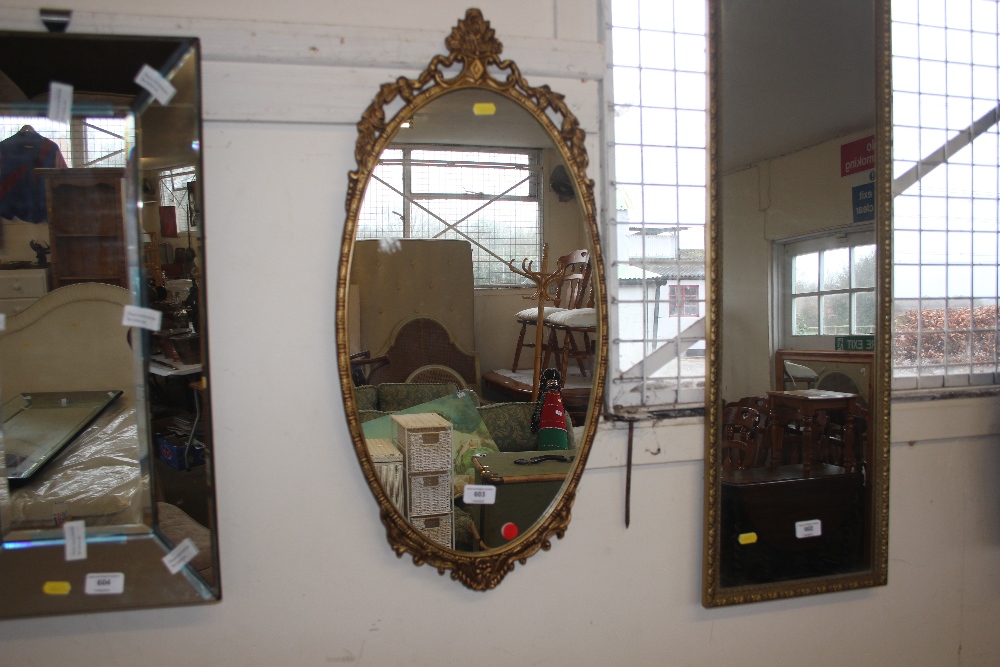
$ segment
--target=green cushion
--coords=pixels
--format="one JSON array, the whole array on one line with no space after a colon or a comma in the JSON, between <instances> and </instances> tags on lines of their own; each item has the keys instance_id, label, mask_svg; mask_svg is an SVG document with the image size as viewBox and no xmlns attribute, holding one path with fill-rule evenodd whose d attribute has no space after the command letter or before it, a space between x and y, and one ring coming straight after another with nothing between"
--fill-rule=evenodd
<instances>
[{"instance_id":1,"label":"green cushion","mask_svg":"<svg viewBox=\"0 0 1000 667\"><path fill-rule=\"evenodd\" d=\"M378 408L383 411L392 412L407 409L458 392L458 387L453 383L422 383L418 384L396 383L383 383L378 386Z\"/></svg>"},{"instance_id":2,"label":"green cushion","mask_svg":"<svg viewBox=\"0 0 1000 667\"><path fill-rule=\"evenodd\" d=\"M374 420L387 415L388 413L376 410L359 410L358 414L361 422L363 423Z\"/></svg>"},{"instance_id":3,"label":"green cushion","mask_svg":"<svg viewBox=\"0 0 1000 667\"><path fill-rule=\"evenodd\" d=\"M378 398L377 387L369 385L363 386L355 386L354 389L358 411L369 410L375 410L378 406L377 402Z\"/></svg>"},{"instance_id":4,"label":"green cushion","mask_svg":"<svg viewBox=\"0 0 1000 667\"><path fill-rule=\"evenodd\" d=\"M480 407L479 412L500 452L538 451L536 434L531 433L531 419L536 403L526 402L514 402L510 403L498 403ZM568 444L570 450L575 447L571 420L568 411L566 417Z\"/></svg>"}]
</instances>

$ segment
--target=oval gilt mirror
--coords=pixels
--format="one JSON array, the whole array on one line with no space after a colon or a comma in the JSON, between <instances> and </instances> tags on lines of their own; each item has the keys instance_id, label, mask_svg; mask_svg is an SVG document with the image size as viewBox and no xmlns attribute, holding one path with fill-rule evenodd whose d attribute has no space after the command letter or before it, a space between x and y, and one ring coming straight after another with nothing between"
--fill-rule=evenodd
<instances>
[{"instance_id":1,"label":"oval gilt mirror","mask_svg":"<svg viewBox=\"0 0 1000 667\"><path fill-rule=\"evenodd\" d=\"M596 426L606 360L606 319L602 262L583 130L560 94L528 84L513 61L500 59L502 47L480 12L471 8L445 41L450 54L435 56L420 77L384 84L358 124L357 171L351 172L338 287L338 352L348 420L361 466L378 504L393 549L479 590L494 588L514 566L563 535Z\"/></svg>"},{"instance_id":2,"label":"oval gilt mirror","mask_svg":"<svg viewBox=\"0 0 1000 667\"><path fill-rule=\"evenodd\" d=\"M891 297L891 227L889 9L887 0L849 0L835 5L784 0L711 0L711 20L711 294L705 466L705 532L703 604L711 607L886 584L888 557L889 356Z\"/></svg>"}]
</instances>

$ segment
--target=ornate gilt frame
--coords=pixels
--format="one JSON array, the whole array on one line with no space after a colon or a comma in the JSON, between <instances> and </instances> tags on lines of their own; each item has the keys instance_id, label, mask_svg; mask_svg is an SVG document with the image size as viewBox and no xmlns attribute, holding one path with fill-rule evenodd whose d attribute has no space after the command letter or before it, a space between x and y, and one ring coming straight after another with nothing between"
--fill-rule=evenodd
<instances>
[{"instance_id":1,"label":"ornate gilt frame","mask_svg":"<svg viewBox=\"0 0 1000 667\"><path fill-rule=\"evenodd\" d=\"M486 590L496 587L517 562L523 563L539 550L550 550L552 536L562 538L569 524L571 508L595 433L607 362L607 315L603 265L595 213L594 182L586 177L588 158L584 144L585 134L562 96L546 86L531 87L512 60L501 60L502 45L479 9L472 9L459 21L445 41L449 54L433 56L427 68L415 79L401 77L383 85L357 125L358 135L355 151L357 169L348 174L347 216L339 264L337 298L337 352L347 419L361 468L378 504L389 543L400 558L408 552L416 565L428 564L475 590ZM382 489L362 438L350 370L347 331L347 294L357 220L367 184L383 150L389 145L403 121L443 94L467 88L476 88L496 92L520 104L546 129L571 172L589 233L599 325L594 379L585 431L576 463L558 500L544 518L529 531L502 548L483 553L463 553L441 547L427 540L400 515ZM401 101L405 104L387 121L386 106ZM461 64L461 70L450 77L447 71Z\"/></svg>"},{"instance_id":2,"label":"ornate gilt frame","mask_svg":"<svg viewBox=\"0 0 1000 667\"><path fill-rule=\"evenodd\" d=\"M873 0L876 35L876 219L876 241L879 254L877 286L878 330L874 360L874 399L871 404L873 443L872 487L869 504L871 570L858 573L727 588L719 586L719 530L721 474L716 445L716 434L721 432L720 381L721 377L722 245L718 183L718 136L717 95L720 89L718 44L721 17L718 0L709 0L709 160L710 166L709 193L708 314L705 452L702 604L706 607L725 606L883 585L887 584L890 420L892 269L892 204L891 27L890 0Z\"/></svg>"}]
</instances>

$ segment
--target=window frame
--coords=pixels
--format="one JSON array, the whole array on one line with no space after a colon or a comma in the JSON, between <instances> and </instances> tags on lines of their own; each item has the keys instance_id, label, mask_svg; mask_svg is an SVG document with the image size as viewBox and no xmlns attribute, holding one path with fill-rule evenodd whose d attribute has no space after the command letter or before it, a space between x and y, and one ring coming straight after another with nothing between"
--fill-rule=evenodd
<instances>
[{"instance_id":1,"label":"window frame","mask_svg":"<svg viewBox=\"0 0 1000 667\"><path fill-rule=\"evenodd\" d=\"M430 237L412 236L410 228L411 207L424 208L423 202L451 200L474 201L488 201L476 211L486 208L496 202L533 202L537 208L535 224L536 243L529 260L540 263L544 234L545 187L542 182L543 164L542 149L536 148L465 146L454 146L443 144L422 144L400 143L392 145L390 149L403 151L400 159L380 157L377 166L385 164L399 164L401 168L401 189L397 192L393 186L382 185L403 198L402 226L404 234L399 238L439 238L441 234ZM472 193L464 194L452 192L418 191L413 190L413 165L417 163L436 164L448 164L456 161L423 159L414 161L411 154L415 151L450 153L481 153L526 156L526 164L516 163L481 162L467 165L471 168L486 168L494 167L524 169L528 171L528 195L491 195L483 193ZM477 249L494 258L487 263L501 262L505 265L509 258L502 258L471 234L467 234L460 227L473 213L456 223L444 223L473 245L474 277L478 275L474 268L481 260L477 259ZM473 289L516 289L524 287L522 278L516 276L516 282L506 283L491 283L474 280ZM380 238L384 235L372 230L365 230L365 222L359 214L358 229L358 238ZM364 236L365 231L373 231L374 236ZM486 275L493 273L487 270Z\"/></svg>"}]
</instances>

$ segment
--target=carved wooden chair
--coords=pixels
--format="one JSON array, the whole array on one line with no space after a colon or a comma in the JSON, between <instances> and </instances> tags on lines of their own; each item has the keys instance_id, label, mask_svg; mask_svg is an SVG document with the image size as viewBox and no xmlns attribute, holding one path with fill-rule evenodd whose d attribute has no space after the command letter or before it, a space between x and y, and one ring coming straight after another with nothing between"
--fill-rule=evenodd
<instances>
[{"instance_id":1,"label":"carved wooden chair","mask_svg":"<svg viewBox=\"0 0 1000 667\"><path fill-rule=\"evenodd\" d=\"M722 415L723 430L721 448L724 469L742 469L763 466L766 453L764 430L765 418L760 411L753 407L742 406L732 402L724 407ZM734 442L743 443L736 451L732 451Z\"/></svg>"},{"instance_id":2,"label":"carved wooden chair","mask_svg":"<svg viewBox=\"0 0 1000 667\"><path fill-rule=\"evenodd\" d=\"M589 265L589 250L581 249L557 259L557 270L563 274L556 280L553 305L544 307L544 316L547 320L550 316L576 307L574 300L578 295L578 284L582 277L579 271L581 265ZM517 371L522 348L535 348L534 336L529 337L529 342L525 342L526 334L529 326L537 326L538 306L532 306L516 313L515 318L521 326L512 367L512 373ZM547 367L550 356L555 353L557 363L562 367L562 354L555 330L551 330L543 338L543 367ZM561 307L564 302L568 307Z\"/></svg>"},{"instance_id":3,"label":"carved wooden chair","mask_svg":"<svg viewBox=\"0 0 1000 667\"><path fill-rule=\"evenodd\" d=\"M597 316L595 307L594 286L592 280L592 267L589 261L581 261L587 258L587 251L576 251L584 254L574 257L565 265L564 274L560 287L567 309L545 315L545 325L549 332L548 337L551 349L547 351L543 366L547 367L549 354L555 354L563 377L566 377L570 357L576 360L582 376L587 376L588 372L586 362L593 357L595 342L590 335L596 332ZM559 343L559 332L563 333L563 341ZM577 335L581 336L581 344L577 345Z\"/></svg>"}]
</instances>

